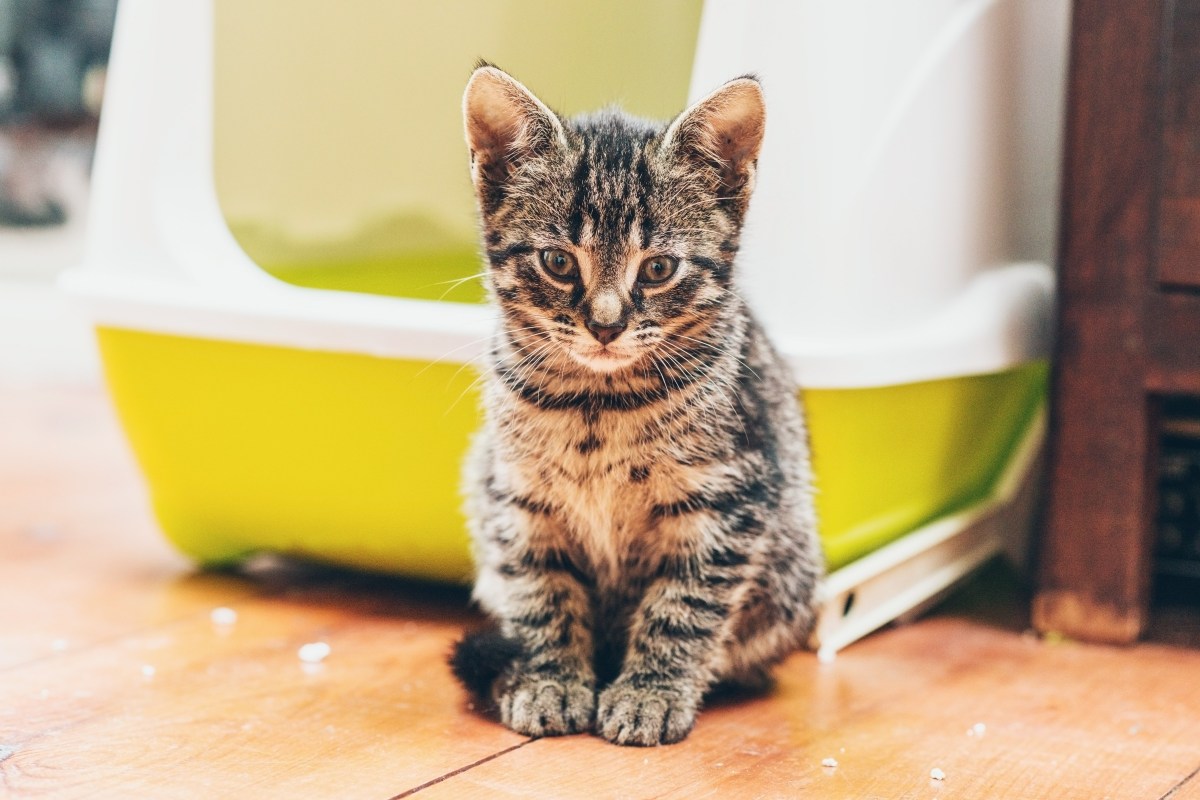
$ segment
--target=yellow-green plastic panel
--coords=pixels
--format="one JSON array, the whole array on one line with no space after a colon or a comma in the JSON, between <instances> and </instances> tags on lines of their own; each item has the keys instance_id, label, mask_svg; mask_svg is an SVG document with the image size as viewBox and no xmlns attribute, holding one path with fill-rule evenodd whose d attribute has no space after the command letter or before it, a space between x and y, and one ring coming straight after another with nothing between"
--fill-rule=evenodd
<instances>
[{"instance_id":1,"label":"yellow-green plastic panel","mask_svg":"<svg viewBox=\"0 0 1200 800\"><path fill-rule=\"evenodd\" d=\"M477 375L467 367L158 335L102 327L99 341L114 402L149 485L154 507L164 532L182 551L207 564L234 562L254 552L271 551L365 568L440 579L465 580L471 572L459 497L460 461L479 417L472 385Z\"/></svg>"},{"instance_id":2,"label":"yellow-green plastic panel","mask_svg":"<svg viewBox=\"0 0 1200 800\"><path fill-rule=\"evenodd\" d=\"M839 567L938 517L986 498L1045 397L1048 367L1040 361L999 373L868 389L808 390L804 394L818 487L818 509L829 568Z\"/></svg>"},{"instance_id":3,"label":"yellow-green plastic panel","mask_svg":"<svg viewBox=\"0 0 1200 800\"><path fill-rule=\"evenodd\" d=\"M312 288L339 290L427 300L468 303L482 303L486 297L480 273L467 270L463 265L474 264L478 270L478 253L472 249L456 252L452 250L384 255L371 258L351 258L343 261L332 255L326 260L278 262L263 265L264 270L287 283ZM250 253L255 251L250 239L240 236L239 241Z\"/></svg>"},{"instance_id":4,"label":"yellow-green plastic panel","mask_svg":"<svg viewBox=\"0 0 1200 800\"><path fill-rule=\"evenodd\" d=\"M445 580L467 580L471 570L459 495L461 460L480 419L474 373L470 367L265 346L101 328L99 340L116 406L150 488L156 513L167 536L184 552L206 564L229 563L264 550L370 569ZM823 541L831 569L841 566L945 513L986 496L1045 393L1046 366L1040 362L1003 373L874 389L806 391L804 397L809 413Z\"/></svg>"}]
</instances>

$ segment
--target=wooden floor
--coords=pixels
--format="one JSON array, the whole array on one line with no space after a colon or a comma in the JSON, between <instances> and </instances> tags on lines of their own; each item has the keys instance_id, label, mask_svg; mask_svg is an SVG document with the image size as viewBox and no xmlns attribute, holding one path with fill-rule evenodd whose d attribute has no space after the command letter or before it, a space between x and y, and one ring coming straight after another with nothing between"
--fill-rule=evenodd
<instances>
[{"instance_id":1,"label":"wooden floor","mask_svg":"<svg viewBox=\"0 0 1200 800\"><path fill-rule=\"evenodd\" d=\"M810 654L797 654L781 667L777 687L767 696L724 700L706 710L688 741L668 748L623 750L588 736L532 741L473 713L443 664L448 645L474 618L462 591L293 566L261 566L241 575L197 573L163 543L148 513L144 491L103 396L95 389L0 391L0 797L231 798L706 798L861 798L1200 799L1200 651L1160 643L1120 649L1041 641L1023 632L1024 602L1015 584L995 569L929 619L874 635L823 666ZM1197 641L1194 612L1181 611L1164 620L1164 634L1177 641ZM316 640L328 643L331 654L317 666L300 662L297 648ZM234 625L214 625L211 612L221 606L237 612Z\"/></svg>"}]
</instances>

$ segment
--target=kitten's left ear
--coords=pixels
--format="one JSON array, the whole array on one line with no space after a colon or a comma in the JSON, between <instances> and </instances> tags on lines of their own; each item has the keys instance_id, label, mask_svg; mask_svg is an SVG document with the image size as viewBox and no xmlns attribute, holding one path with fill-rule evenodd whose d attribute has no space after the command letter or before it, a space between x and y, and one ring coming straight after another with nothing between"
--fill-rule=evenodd
<instances>
[{"instance_id":1,"label":"kitten's left ear","mask_svg":"<svg viewBox=\"0 0 1200 800\"><path fill-rule=\"evenodd\" d=\"M724 195L748 194L753 187L756 162L760 151L765 127L765 104L761 87L757 79L746 75L728 82L690 107L672 122L664 136L662 148L680 158L691 159L715 169L720 182L720 192Z\"/></svg>"}]
</instances>

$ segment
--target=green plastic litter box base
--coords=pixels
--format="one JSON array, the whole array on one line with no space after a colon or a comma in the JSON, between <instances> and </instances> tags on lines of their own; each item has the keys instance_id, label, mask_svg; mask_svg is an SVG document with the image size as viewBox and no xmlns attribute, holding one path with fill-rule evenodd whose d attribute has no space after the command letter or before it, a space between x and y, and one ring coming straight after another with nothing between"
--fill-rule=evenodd
<instances>
[{"instance_id":1,"label":"green plastic litter box base","mask_svg":"<svg viewBox=\"0 0 1200 800\"><path fill-rule=\"evenodd\" d=\"M471 367L172 336L104 327L97 335L116 407L150 487L155 512L166 535L182 551L203 564L228 564L262 551L416 577L466 582L472 573L459 493L461 460L480 418ZM835 569L942 515L986 496L1044 396L1047 368L1040 362L996 374L872 389L805 391L819 492L818 507L828 565Z\"/></svg>"}]
</instances>

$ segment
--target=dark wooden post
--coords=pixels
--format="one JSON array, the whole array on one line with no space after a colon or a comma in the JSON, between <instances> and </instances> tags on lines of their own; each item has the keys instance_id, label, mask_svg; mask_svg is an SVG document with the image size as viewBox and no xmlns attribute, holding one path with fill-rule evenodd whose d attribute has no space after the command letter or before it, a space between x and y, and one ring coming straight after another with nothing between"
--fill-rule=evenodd
<instances>
[{"instance_id":1,"label":"dark wooden post","mask_svg":"<svg viewBox=\"0 0 1200 800\"><path fill-rule=\"evenodd\" d=\"M1151 427L1154 404L1146 392L1150 340L1148 281L1152 273L1161 134L1163 6L1149 0L1075 0L1073 20L1060 249L1059 328L1051 417L1050 488L1033 615L1035 627L1093 641L1132 642L1146 622L1156 440Z\"/></svg>"}]
</instances>

